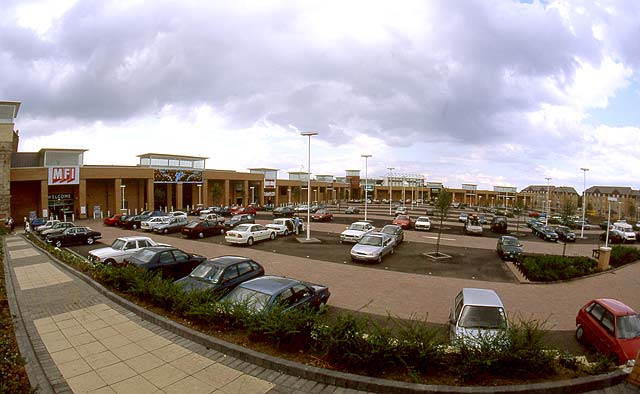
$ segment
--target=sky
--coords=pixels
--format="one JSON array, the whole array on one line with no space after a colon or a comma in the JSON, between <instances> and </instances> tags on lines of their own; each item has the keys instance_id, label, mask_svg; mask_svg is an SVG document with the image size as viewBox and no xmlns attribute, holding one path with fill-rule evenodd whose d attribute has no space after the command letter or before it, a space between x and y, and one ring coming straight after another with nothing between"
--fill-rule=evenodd
<instances>
[{"instance_id":1,"label":"sky","mask_svg":"<svg viewBox=\"0 0 640 394\"><path fill-rule=\"evenodd\" d=\"M485 188L547 184L583 189L583 168L587 168L586 185L640 186L640 3L636 0L605 1L407 0L400 2L367 0L333 1L217 1L3 0L3 16L0 20L0 99L23 102L15 123L20 132L20 151L37 151L43 148L86 148L85 164L136 165L140 154L157 153L208 157L206 168L242 171L255 167L279 168L279 178L287 179L289 171L307 171L308 138L299 134L307 130L320 133L311 139L311 173L345 176L345 170L360 169L365 176L364 154L372 155L365 166L368 177L382 177L393 167L393 174L423 175L427 180L455 188L466 182Z\"/></svg>"}]
</instances>

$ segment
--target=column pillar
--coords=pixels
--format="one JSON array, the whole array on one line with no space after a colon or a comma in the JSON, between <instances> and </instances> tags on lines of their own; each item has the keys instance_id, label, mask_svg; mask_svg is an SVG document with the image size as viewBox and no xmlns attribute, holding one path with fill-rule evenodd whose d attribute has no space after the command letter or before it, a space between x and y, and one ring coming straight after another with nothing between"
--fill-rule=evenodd
<instances>
[{"instance_id":1,"label":"column pillar","mask_svg":"<svg viewBox=\"0 0 640 394\"><path fill-rule=\"evenodd\" d=\"M249 184L248 180L244 180L243 183L243 204L244 206L248 206L249 205L251 201L250 202Z\"/></svg>"},{"instance_id":2,"label":"column pillar","mask_svg":"<svg viewBox=\"0 0 640 394\"><path fill-rule=\"evenodd\" d=\"M203 206L207 207L209 206L209 202L208 198L209 194L209 187L208 180L204 179L206 180L203 180L202 193L202 202Z\"/></svg>"},{"instance_id":3,"label":"column pillar","mask_svg":"<svg viewBox=\"0 0 640 394\"><path fill-rule=\"evenodd\" d=\"M166 185L167 207L167 211L170 210L173 205L173 200L172 196L173 190L173 184L169 183L167 184Z\"/></svg>"},{"instance_id":4,"label":"column pillar","mask_svg":"<svg viewBox=\"0 0 640 394\"><path fill-rule=\"evenodd\" d=\"M154 201L154 183L153 178L150 178L146 180L146 200L144 210L153 210L155 206Z\"/></svg>"},{"instance_id":5,"label":"column pillar","mask_svg":"<svg viewBox=\"0 0 640 394\"><path fill-rule=\"evenodd\" d=\"M114 203L115 205L112 212L120 212L122 208L122 193L121 189L122 179L118 178L114 179L114 187L113 191L114 197Z\"/></svg>"},{"instance_id":6,"label":"column pillar","mask_svg":"<svg viewBox=\"0 0 640 394\"><path fill-rule=\"evenodd\" d=\"M234 205L230 203L230 181L227 179L225 179L224 182L224 201L222 205Z\"/></svg>"},{"instance_id":7,"label":"column pillar","mask_svg":"<svg viewBox=\"0 0 640 394\"><path fill-rule=\"evenodd\" d=\"M52 213L48 212L48 180L44 180L39 183L41 183L40 188L40 210L39 215L48 217L48 216ZM47 211L45 215L45 210Z\"/></svg>"},{"instance_id":8,"label":"column pillar","mask_svg":"<svg viewBox=\"0 0 640 394\"><path fill-rule=\"evenodd\" d=\"M79 184L79 203L78 214L80 219L86 219L87 217L88 209L86 199L86 180L84 179L80 179Z\"/></svg>"},{"instance_id":9,"label":"column pillar","mask_svg":"<svg viewBox=\"0 0 640 394\"><path fill-rule=\"evenodd\" d=\"M183 209L183 184L181 183L177 183L176 186L176 205L175 210Z\"/></svg>"}]
</instances>

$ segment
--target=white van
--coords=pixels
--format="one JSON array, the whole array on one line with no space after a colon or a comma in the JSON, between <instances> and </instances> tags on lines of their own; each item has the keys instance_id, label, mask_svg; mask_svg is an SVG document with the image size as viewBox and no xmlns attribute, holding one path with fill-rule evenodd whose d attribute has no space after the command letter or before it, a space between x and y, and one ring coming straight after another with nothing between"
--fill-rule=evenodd
<instances>
[{"instance_id":1,"label":"white van","mask_svg":"<svg viewBox=\"0 0 640 394\"><path fill-rule=\"evenodd\" d=\"M497 337L508 329L508 322L505 310L502 301L494 290L473 288L463 288L456 297L449 317L450 340L453 345L458 345L462 344L471 345L477 345L481 344L483 340L490 340Z\"/></svg>"},{"instance_id":2,"label":"white van","mask_svg":"<svg viewBox=\"0 0 640 394\"><path fill-rule=\"evenodd\" d=\"M623 221L614 222L612 226L612 228L619 231L624 234L625 243L626 242L628 242L632 243L636 241L636 235L633 229L633 226L627 223L627 222L623 220Z\"/></svg>"}]
</instances>

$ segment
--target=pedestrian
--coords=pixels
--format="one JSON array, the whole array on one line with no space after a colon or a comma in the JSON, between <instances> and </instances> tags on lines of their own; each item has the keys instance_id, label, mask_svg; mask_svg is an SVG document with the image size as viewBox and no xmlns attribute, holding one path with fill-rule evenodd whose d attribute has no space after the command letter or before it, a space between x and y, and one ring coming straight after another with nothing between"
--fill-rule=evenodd
<instances>
[{"instance_id":1,"label":"pedestrian","mask_svg":"<svg viewBox=\"0 0 640 394\"><path fill-rule=\"evenodd\" d=\"M8 223L10 227L10 232L13 233L15 227L15 223L14 219L10 216L8 220Z\"/></svg>"},{"instance_id":2,"label":"pedestrian","mask_svg":"<svg viewBox=\"0 0 640 394\"><path fill-rule=\"evenodd\" d=\"M300 219L297 214L295 217L294 215L294 222L295 232L297 236L299 234L300 220Z\"/></svg>"}]
</instances>

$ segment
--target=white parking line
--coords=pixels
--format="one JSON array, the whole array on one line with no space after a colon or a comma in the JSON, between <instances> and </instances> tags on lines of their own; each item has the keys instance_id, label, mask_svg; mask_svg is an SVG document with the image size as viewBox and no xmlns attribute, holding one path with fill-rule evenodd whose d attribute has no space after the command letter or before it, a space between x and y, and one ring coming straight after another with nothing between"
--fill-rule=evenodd
<instances>
[{"instance_id":1,"label":"white parking line","mask_svg":"<svg viewBox=\"0 0 640 394\"><path fill-rule=\"evenodd\" d=\"M435 236L423 236L423 238L438 240L436 239L439 237ZM456 241L456 239L448 238L441 237L440 239L442 240L451 241Z\"/></svg>"}]
</instances>

